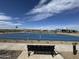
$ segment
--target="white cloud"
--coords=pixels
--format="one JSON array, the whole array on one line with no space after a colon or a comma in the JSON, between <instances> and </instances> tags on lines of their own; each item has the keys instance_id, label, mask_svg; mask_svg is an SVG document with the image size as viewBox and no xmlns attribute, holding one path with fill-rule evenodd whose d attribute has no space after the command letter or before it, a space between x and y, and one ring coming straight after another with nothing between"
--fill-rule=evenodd
<instances>
[{"instance_id":1,"label":"white cloud","mask_svg":"<svg viewBox=\"0 0 79 59\"><path fill-rule=\"evenodd\" d=\"M38 28L43 30L44 29L50 30L61 29L70 29L79 30L79 25L75 24L65 25L67 24L64 24L60 25L52 25L42 26Z\"/></svg>"},{"instance_id":2,"label":"white cloud","mask_svg":"<svg viewBox=\"0 0 79 59\"><path fill-rule=\"evenodd\" d=\"M39 3L39 5L43 4L48 0L41 0Z\"/></svg>"},{"instance_id":3,"label":"white cloud","mask_svg":"<svg viewBox=\"0 0 79 59\"><path fill-rule=\"evenodd\" d=\"M21 25L21 23L16 23L4 21L0 21L0 25L4 25L15 26L13 25L17 26L15 25Z\"/></svg>"},{"instance_id":4,"label":"white cloud","mask_svg":"<svg viewBox=\"0 0 79 59\"><path fill-rule=\"evenodd\" d=\"M36 8L41 6L48 0L40 0L39 4L36 6Z\"/></svg>"},{"instance_id":5,"label":"white cloud","mask_svg":"<svg viewBox=\"0 0 79 59\"><path fill-rule=\"evenodd\" d=\"M12 20L12 17L4 15L0 15L0 20L3 20L1 21L6 20Z\"/></svg>"},{"instance_id":6,"label":"white cloud","mask_svg":"<svg viewBox=\"0 0 79 59\"><path fill-rule=\"evenodd\" d=\"M66 10L69 10L77 7L79 8L79 0L52 0L48 4L44 4L47 0L40 0L39 4L32 9L29 13L26 14L30 16L30 15L34 15L34 16L31 18L30 19L32 19L33 21L39 21L39 20L42 20L52 16L54 15L62 12ZM34 15L35 14L35 15Z\"/></svg>"},{"instance_id":7,"label":"white cloud","mask_svg":"<svg viewBox=\"0 0 79 59\"><path fill-rule=\"evenodd\" d=\"M5 15L5 13L0 13L0 29L3 28L8 28L6 29L11 28L15 28L15 26L19 26L23 24L21 23L18 22L17 24L16 22L17 19L21 19L17 17L13 17ZM14 21L14 22L11 21L15 20Z\"/></svg>"},{"instance_id":8,"label":"white cloud","mask_svg":"<svg viewBox=\"0 0 79 59\"><path fill-rule=\"evenodd\" d=\"M16 23L5 21L0 21L0 28L4 28L3 29L5 28L9 29L10 28L11 29L16 27L14 26L19 26L23 24L19 23Z\"/></svg>"},{"instance_id":9,"label":"white cloud","mask_svg":"<svg viewBox=\"0 0 79 59\"><path fill-rule=\"evenodd\" d=\"M5 15L5 13L0 13L0 21L11 20L17 20L21 18L18 17L13 17Z\"/></svg>"}]
</instances>

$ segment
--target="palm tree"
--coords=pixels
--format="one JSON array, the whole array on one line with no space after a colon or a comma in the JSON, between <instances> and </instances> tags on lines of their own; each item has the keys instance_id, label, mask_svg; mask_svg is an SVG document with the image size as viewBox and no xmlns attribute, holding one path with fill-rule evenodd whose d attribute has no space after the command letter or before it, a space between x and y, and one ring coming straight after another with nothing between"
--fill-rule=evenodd
<instances>
[{"instance_id":1,"label":"palm tree","mask_svg":"<svg viewBox=\"0 0 79 59\"><path fill-rule=\"evenodd\" d=\"M16 30L18 27L19 26L16 26Z\"/></svg>"}]
</instances>

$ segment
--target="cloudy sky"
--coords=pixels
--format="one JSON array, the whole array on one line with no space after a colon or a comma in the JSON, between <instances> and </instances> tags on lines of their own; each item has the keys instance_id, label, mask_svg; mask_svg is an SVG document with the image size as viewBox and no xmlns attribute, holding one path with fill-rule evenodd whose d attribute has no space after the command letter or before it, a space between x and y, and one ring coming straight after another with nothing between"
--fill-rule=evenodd
<instances>
[{"instance_id":1,"label":"cloudy sky","mask_svg":"<svg viewBox=\"0 0 79 59\"><path fill-rule=\"evenodd\" d=\"M29 28L34 29L53 29L64 28L75 29L79 30L79 0L0 0L0 26L1 30L3 28L9 28L7 29L11 28L11 29L16 27L17 26L20 28L26 28L27 30L27 28L31 29Z\"/></svg>"}]
</instances>

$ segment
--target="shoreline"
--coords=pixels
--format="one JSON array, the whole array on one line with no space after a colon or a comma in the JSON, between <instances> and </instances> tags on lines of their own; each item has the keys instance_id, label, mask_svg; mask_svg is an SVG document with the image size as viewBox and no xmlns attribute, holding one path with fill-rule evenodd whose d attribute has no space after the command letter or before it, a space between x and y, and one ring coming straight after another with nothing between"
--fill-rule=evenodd
<instances>
[{"instance_id":1,"label":"shoreline","mask_svg":"<svg viewBox=\"0 0 79 59\"><path fill-rule=\"evenodd\" d=\"M79 38L79 32L77 33L66 33L58 32L57 34L69 35L74 36L78 36Z\"/></svg>"},{"instance_id":2,"label":"shoreline","mask_svg":"<svg viewBox=\"0 0 79 59\"><path fill-rule=\"evenodd\" d=\"M53 41L45 40L47 41L43 40L14 40L10 39L12 40L8 39L10 40L7 39L5 40L0 40L0 43L20 43L24 44L22 43L33 44L50 44L48 45L57 44L61 44L68 45L72 45L72 43L77 43L77 45L79 45L79 41Z\"/></svg>"}]
</instances>

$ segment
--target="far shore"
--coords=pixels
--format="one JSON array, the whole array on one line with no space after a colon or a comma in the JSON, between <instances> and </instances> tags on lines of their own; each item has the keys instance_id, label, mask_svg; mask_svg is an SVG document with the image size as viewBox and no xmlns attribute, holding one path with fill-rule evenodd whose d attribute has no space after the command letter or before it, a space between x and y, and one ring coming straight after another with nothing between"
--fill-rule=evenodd
<instances>
[{"instance_id":1,"label":"far shore","mask_svg":"<svg viewBox=\"0 0 79 59\"><path fill-rule=\"evenodd\" d=\"M45 32L3 32L5 33L1 32L0 33L1 34L7 34L18 33L31 33L42 34L63 34L70 35L79 36L79 32L74 33L70 33L62 32L55 32L57 33L53 32L52 33L48 32L44 33Z\"/></svg>"},{"instance_id":2,"label":"far shore","mask_svg":"<svg viewBox=\"0 0 79 59\"><path fill-rule=\"evenodd\" d=\"M79 36L79 32L77 33L66 33L58 32L57 34L69 35L75 36Z\"/></svg>"},{"instance_id":3,"label":"far shore","mask_svg":"<svg viewBox=\"0 0 79 59\"><path fill-rule=\"evenodd\" d=\"M23 32L6 32L4 33L0 33L1 34L9 34L20 33L25 33Z\"/></svg>"}]
</instances>

